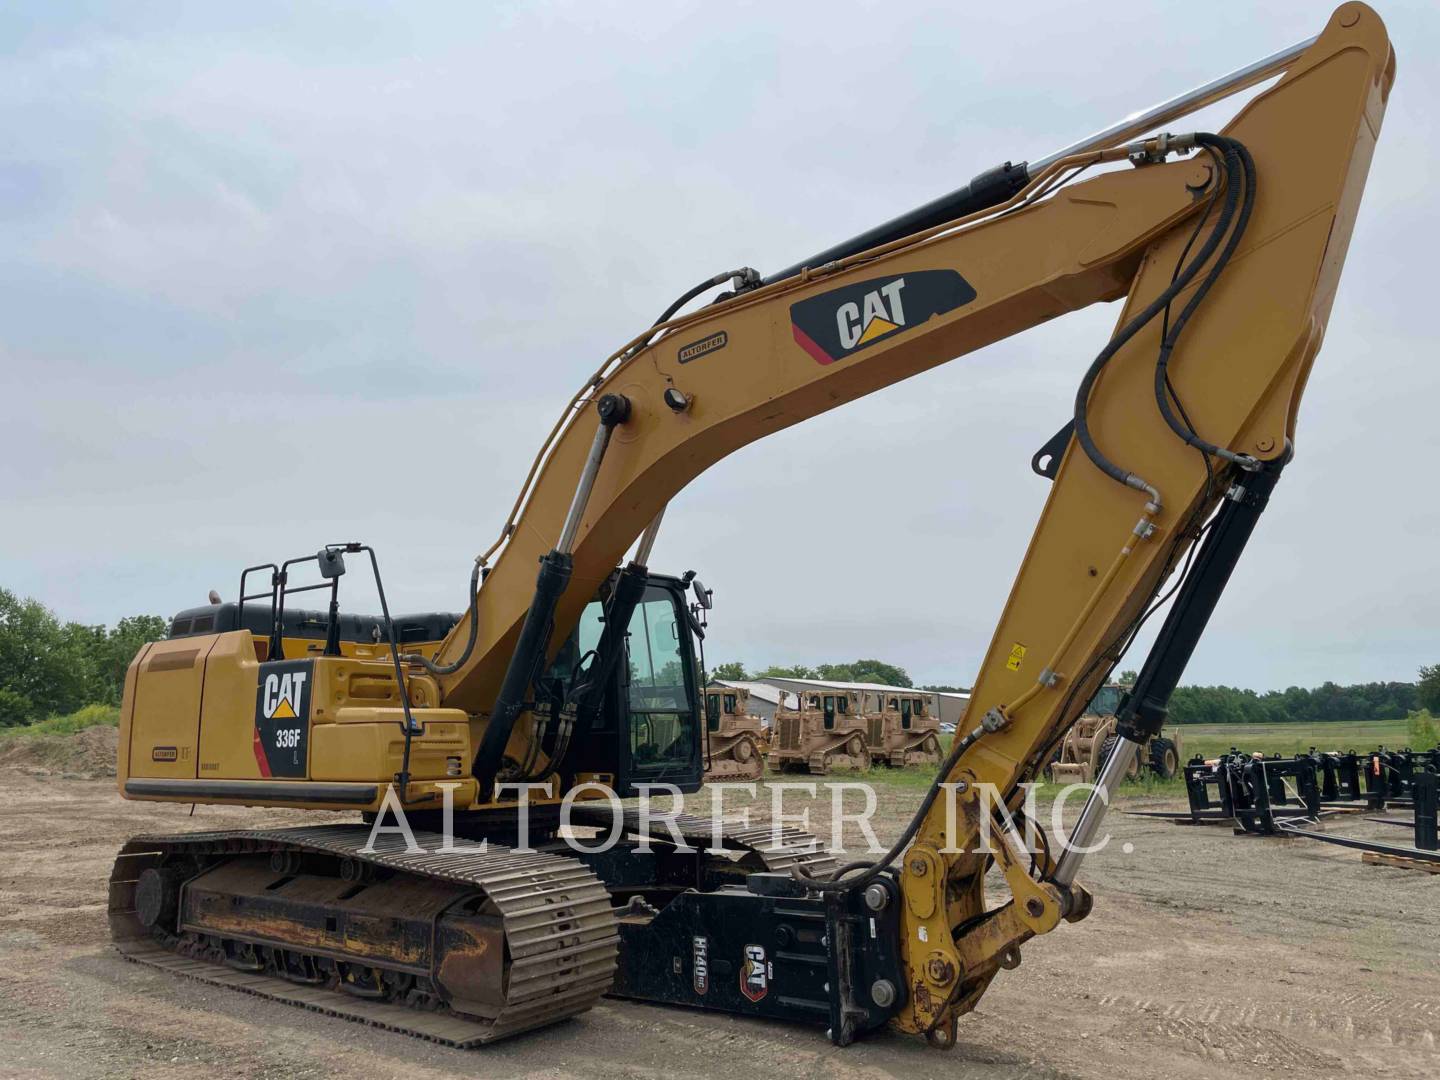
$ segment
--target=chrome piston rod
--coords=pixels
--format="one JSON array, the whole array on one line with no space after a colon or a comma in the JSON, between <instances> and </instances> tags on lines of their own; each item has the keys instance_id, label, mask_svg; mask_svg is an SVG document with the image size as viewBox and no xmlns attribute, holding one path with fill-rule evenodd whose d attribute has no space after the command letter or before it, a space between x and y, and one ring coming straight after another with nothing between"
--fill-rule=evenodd
<instances>
[{"instance_id":1,"label":"chrome piston rod","mask_svg":"<svg viewBox=\"0 0 1440 1080\"><path fill-rule=\"evenodd\" d=\"M590 450L564 523L555 550L563 554L572 554L577 533L587 507L601 463L607 449L613 430L609 423L601 423L596 432Z\"/></svg>"},{"instance_id":2,"label":"chrome piston rod","mask_svg":"<svg viewBox=\"0 0 1440 1080\"><path fill-rule=\"evenodd\" d=\"M1239 92L1281 72L1316 42L1315 36L1272 54L1152 107L1135 113L1089 136L1028 164L1029 172L1032 176L1059 160L1069 156L1114 145L1145 133L1230 95Z\"/></svg>"},{"instance_id":3,"label":"chrome piston rod","mask_svg":"<svg viewBox=\"0 0 1440 1080\"><path fill-rule=\"evenodd\" d=\"M1125 142L1282 72L1318 39L1310 38L1256 61L1148 109L1133 114L1104 129L1030 163L1007 163L978 174L969 184L826 249L762 280L766 285L795 275L806 269L822 267L916 233L1001 204L1023 190L1031 178L1064 157Z\"/></svg>"},{"instance_id":4,"label":"chrome piston rod","mask_svg":"<svg viewBox=\"0 0 1440 1080\"><path fill-rule=\"evenodd\" d=\"M1109 793L1119 786L1140 744L1121 735L1105 763L1083 808L1076 826L1067 839L1051 879L1056 884L1067 887L1073 884L1080 865L1099 832L1108 808Z\"/></svg>"},{"instance_id":5,"label":"chrome piston rod","mask_svg":"<svg viewBox=\"0 0 1440 1080\"><path fill-rule=\"evenodd\" d=\"M651 555L666 508L662 507L641 535L634 557L634 562L642 566L647 566Z\"/></svg>"}]
</instances>

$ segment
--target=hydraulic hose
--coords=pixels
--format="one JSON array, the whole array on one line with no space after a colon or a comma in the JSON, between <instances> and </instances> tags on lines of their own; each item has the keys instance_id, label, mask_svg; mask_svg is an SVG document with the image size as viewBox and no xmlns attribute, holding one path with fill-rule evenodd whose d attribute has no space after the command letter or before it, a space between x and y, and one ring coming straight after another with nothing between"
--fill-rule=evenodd
<instances>
[{"instance_id":1,"label":"hydraulic hose","mask_svg":"<svg viewBox=\"0 0 1440 1080\"><path fill-rule=\"evenodd\" d=\"M1121 348L1170 305L1176 296L1185 289L1219 248L1236 216L1243 184L1244 168L1238 153L1228 148L1239 144L1212 134L1198 132L1194 137L1197 145L1225 150L1227 181L1221 213L1212 232L1199 252L1158 296L1114 335L1087 370L1077 391L1074 413L1076 440L1089 459L1107 475L1123 485L1147 492L1158 503L1158 492L1140 476L1115 464L1098 448L1088 426L1088 402L1096 380L1105 367ZM1182 325L1171 331L1171 338L1175 340ZM1192 307L1187 305L1187 319Z\"/></svg>"},{"instance_id":2,"label":"hydraulic hose","mask_svg":"<svg viewBox=\"0 0 1440 1080\"><path fill-rule=\"evenodd\" d=\"M737 290L755 288L760 282L760 277L757 271L749 267L742 267L735 270L727 271L701 282L684 293L669 305L652 326L657 326L667 321L686 304L708 289L724 285L733 280L736 284Z\"/></svg>"},{"instance_id":3,"label":"hydraulic hose","mask_svg":"<svg viewBox=\"0 0 1440 1080\"><path fill-rule=\"evenodd\" d=\"M1214 264L1163 339L1155 369L1155 395L1159 409L1167 424L1183 441L1209 455L1221 458L1252 472L1259 468L1259 462L1248 455L1239 454L1204 440L1187 425L1171 406L1171 394L1168 377L1168 364L1180 333L1227 265L1246 229L1253 210L1256 189L1254 161L1248 149L1235 140L1211 136L1197 136L1197 143L1224 152L1228 176L1243 177L1243 200L1233 228ZM1224 231L1223 223L1217 223L1213 241Z\"/></svg>"},{"instance_id":4,"label":"hydraulic hose","mask_svg":"<svg viewBox=\"0 0 1440 1080\"><path fill-rule=\"evenodd\" d=\"M399 659L408 663L417 663L432 675L449 675L459 670L472 654L478 637L478 592L481 575L481 560L477 559L470 577L469 594L471 598L469 612L469 628L467 642L460 656L451 664L439 665L419 654L402 654Z\"/></svg>"}]
</instances>

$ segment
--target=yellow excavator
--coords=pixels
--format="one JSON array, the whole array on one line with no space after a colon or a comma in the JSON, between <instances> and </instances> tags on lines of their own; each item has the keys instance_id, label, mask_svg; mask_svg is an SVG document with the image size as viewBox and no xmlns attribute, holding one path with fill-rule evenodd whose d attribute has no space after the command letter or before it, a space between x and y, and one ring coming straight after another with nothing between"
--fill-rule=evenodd
<instances>
[{"instance_id":1,"label":"yellow excavator","mask_svg":"<svg viewBox=\"0 0 1440 1080\"><path fill-rule=\"evenodd\" d=\"M984 793L998 791L1011 812L1149 615L1173 601L1118 715L1122 750L1160 731L1169 697L1295 447L1296 410L1328 319L1396 67L1383 21L1363 3L1344 3L1319 34L1034 162L1002 164L948 195L768 277L743 268L693 288L586 380L548 436L495 545L477 560L463 613L391 616L373 549L351 542L245 572L235 601L189 611L132 662L124 695L117 782L126 799L338 810L336 824L135 837L116 858L109 897L113 937L127 958L194 978L465 1047L579 1014L604 994L821 1025L838 1046L885 1025L952 1047L958 1022L1027 942L1092 909L1076 870L1098 834L1117 768L1105 767L1068 840L1052 836L1031 855L1001 819L987 848L976 839L1000 814ZM1122 299L1117 329L1079 375L1073 414L1030 462L1051 490L976 680L967 720L908 826L888 853L842 865L795 829L737 828L682 814L667 825L594 797L605 787L627 798L657 784L700 789L704 733L689 579L650 572L648 560L666 503L710 465L760 438L1082 306ZM1177 118L1272 78L1219 132L1168 134ZM377 582L381 614L366 618L340 611L341 575L359 567ZM988 903L983 882L994 865L1009 893ZM303 589L328 592L329 607L296 608ZM677 312L713 287L725 290L697 311Z\"/></svg>"}]
</instances>

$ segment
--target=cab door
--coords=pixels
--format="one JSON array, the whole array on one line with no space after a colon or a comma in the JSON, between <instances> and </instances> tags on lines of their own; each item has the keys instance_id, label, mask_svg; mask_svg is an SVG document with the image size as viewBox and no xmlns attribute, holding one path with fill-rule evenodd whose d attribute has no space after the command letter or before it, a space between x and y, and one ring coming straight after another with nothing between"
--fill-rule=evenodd
<instances>
[{"instance_id":1,"label":"cab door","mask_svg":"<svg viewBox=\"0 0 1440 1080\"><path fill-rule=\"evenodd\" d=\"M621 742L621 780L618 793L622 798L639 793L639 784L673 783L683 791L697 790L702 779L701 728L697 674L683 593L652 582L630 620L627 641L627 662L620 673L627 712L626 730Z\"/></svg>"}]
</instances>

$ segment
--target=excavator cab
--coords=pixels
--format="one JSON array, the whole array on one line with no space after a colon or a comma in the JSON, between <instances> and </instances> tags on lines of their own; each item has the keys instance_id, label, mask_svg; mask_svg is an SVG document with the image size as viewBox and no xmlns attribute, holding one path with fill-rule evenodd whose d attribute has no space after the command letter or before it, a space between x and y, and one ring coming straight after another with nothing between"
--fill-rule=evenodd
<instances>
[{"instance_id":1,"label":"excavator cab","mask_svg":"<svg viewBox=\"0 0 1440 1080\"><path fill-rule=\"evenodd\" d=\"M643 596L629 619L624 661L617 666L592 729L579 735L571 753L576 773L614 775L617 794L622 797L641 794L641 785L671 783L686 792L698 790L703 776L702 715L694 640L686 608L688 594L683 579L650 573ZM583 668L600 643L605 624L606 601L598 597L587 604L577 626L561 648L549 672L551 679L561 683L574 677L577 668Z\"/></svg>"}]
</instances>

